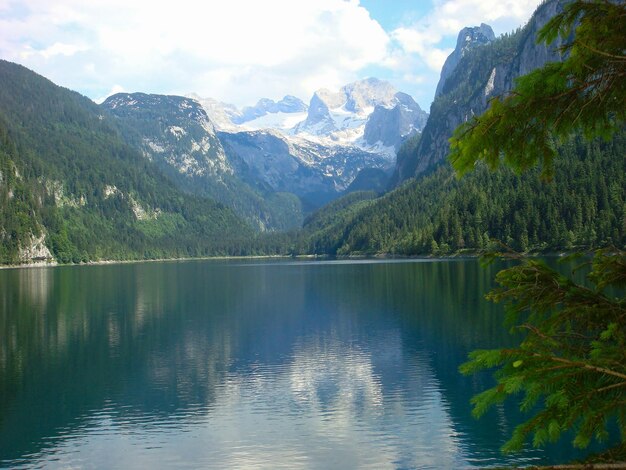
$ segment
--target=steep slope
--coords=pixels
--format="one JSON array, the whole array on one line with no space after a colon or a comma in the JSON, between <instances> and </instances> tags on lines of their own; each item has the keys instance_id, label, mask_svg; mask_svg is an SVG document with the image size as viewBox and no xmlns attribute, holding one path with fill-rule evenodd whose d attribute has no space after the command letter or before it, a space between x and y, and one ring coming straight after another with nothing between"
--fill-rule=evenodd
<instances>
[{"instance_id":1,"label":"steep slope","mask_svg":"<svg viewBox=\"0 0 626 470\"><path fill-rule=\"evenodd\" d=\"M562 1L550 0L539 6L525 27L510 35L503 36L495 40L467 50L455 50L451 56L462 56L453 71L448 76L442 75L443 84L440 81L440 93L432 104L428 121L422 132L422 139L415 154L397 162L392 185L397 185L407 179L430 170L446 158L449 148L448 140L458 125L474 115L480 114L486 110L490 99L506 93L512 89L515 79L551 61L561 60L559 48L562 44L559 40L549 46L536 43L537 33L546 22L558 12L562 10ZM466 46L462 40L461 47Z\"/></svg>"},{"instance_id":2,"label":"steep slope","mask_svg":"<svg viewBox=\"0 0 626 470\"><path fill-rule=\"evenodd\" d=\"M374 146L378 144L384 147L391 147L397 152L403 142L411 135L421 130L425 126L428 116L409 95L402 93L396 93L395 98L395 106L391 107L387 107L380 105L376 106L374 110L369 117L365 125L363 139L367 145Z\"/></svg>"},{"instance_id":3,"label":"steep slope","mask_svg":"<svg viewBox=\"0 0 626 470\"><path fill-rule=\"evenodd\" d=\"M110 96L101 104L102 108L123 121L128 140L139 148L146 157L159 165L165 171L177 176L181 175L186 178L210 178L218 181L227 175L232 175L233 171L229 164L213 127L201 105L194 100L178 96L152 95L141 93L121 93ZM132 129L137 132L127 132Z\"/></svg>"},{"instance_id":4,"label":"steep slope","mask_svg":"<svg viewBox=\"0 0 626 470\"><path fill-rule=\"evenodd\" d=\"M467 27L462 29L459 33L454 51L448 56L442 68L439 81L435 93L435 99L440 95L447 80L451 77L460 61L469 51L475 48L489 43L495 40L495 36L491 27L483 23L477 27Z\"/></svg>"},{"instance_id":5,"label":"steep slope","mask_svg":"<svg viewBox=\"0 0 626 470\"><path fill-rule=\"evenodd\" d=\"M361 254L443 255L465 249L478 250L491 247L491 240L496 239L517 250L554 251L558 250L589 249L606 246L623 247L626 242L626 227L623 222L626 215L626 175L623 157L626 151L626 132L622 132L609 142L586 142L579 136L561 146L556 160L554 183L547 184L540 181L537 169L518 176L506 168L492 173L484 165L458 180L449 166L441 166L431 174L410 181L382 197L354 207L348 204L325 225L305 223L303 231L311 235L301 248L303 252L344 255ZM313 216L306 221L321 219Z\"/></svg>"},{"instance_id":6,"label":"steep slope","mask_svg":"<svg viewBox=\"0 0 626 470\"><path fill-rule=\"evenodd\" d=\"M220 132L218 135L229 159L233 163L236 173L251 186L266 191L294 193L303 201L305 212L318 207L339 196L355 178L362 168L375 168L389 170L393 162L377 154L366 152L355 147L339 146L327 146L304 139L288 138L277 131L265 130L233 133Z\"/></svg>"},{"instance_id":7,"label":"steep slope","mask_svg":"<svg viewBox=\"0 0 626 470\"><path fill-rule=\"evenodd\" d=\"M117 118L127 142L136 148L163 170L165 174L183 190L192 193L211 197L231 208L252 225L262 230L269 230L291 228L302 219L299 201L294 196L270 194L253 190L238 177L226 155L214 128L201 104L192 99L178 96L150 95L139 93L128 94L124 93L111 96L101 104L103 109Z\"/></svg>"},{"instance_id":8,"label":"steep slope","mask_svg":"<svg viewBox=\"0 0 626 470\"><path fill-rule=\"evenodd\" d=\"M244 236L252 232L229 209L211 200L186 195L178 190L154 164L121 140L118 124L106 116L96 104L76 93L60 87L19 65L0 60L0 160L2 175L0 182L0 212L3 223L0 233L2 240L2 263L15 263L54 258L62 262L108 259L204 255L234 252L227 236L234 233Z\"/></svg>"}]
</instances>

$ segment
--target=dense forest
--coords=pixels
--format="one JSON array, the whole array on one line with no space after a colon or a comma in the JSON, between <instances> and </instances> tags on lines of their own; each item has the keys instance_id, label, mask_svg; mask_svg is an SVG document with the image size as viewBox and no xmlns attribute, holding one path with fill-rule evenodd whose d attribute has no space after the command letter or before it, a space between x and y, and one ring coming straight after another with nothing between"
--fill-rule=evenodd
<instances>
[{"instance_id":1,"label":"dense forest","mask_svg":"<svg viewBox=\"0 0 626 470\"><path fill-rule=\"evenodd\" d=\"M587 249L608 245L623 246L626 241L625 178L626 133L622 132L610 141L586 141L579 136L573 137L559 149L553 183L545 183L540 179L538 170L516 175L511 169L491 172L484 166L458 180L449 165L443 165L427 176L409 181L399 188L376 200L365 198L346 205L337 201L306 221L298 250L303 253L329 254L334 255L379 254L416 255L447 255L464 250L476 251L486 248L495 241L503 243L518 251L545 251ZM327 224L316 223L326 218ZM354 194L345 201L352 202Z\"/></svg>"},{"instance_id":2,"label":"dense forest","mask_svg":"<svg viewBox=\"0 0 626 470\"><path fill-rule=\"evenodd\" d=\"M251 237L252 230L237 218L231 210L211 200L182 193L153 164L123 142L114 122L102 115L96 104L76 93L59 87L18 65L0 61L0 164L0 264L12 264L22 262L20 251L30 244L33 236L45 233L47 246L55 259L61 263L106 259L138 259L164 257L219 255L233 254L233 237Z\"/></svg>"},{"instance_id":3,"label":"dense forest","mask_svg":"<svg viewBox=\"0 0 626 470\"><path fill-rule=\"evenodd\" d=\"M4 85L0 90L0 264L17 264L47 257L62 263L115 259L144 259L228 255L318 255L339 256L362 255L446 255L475 252L501 242L516 250L544 252L583 249L613 245L622 247L626 241L625 173L626 135L623 131L609 141L587 141L576 135L560 146L553 184L542 183L538 170L519 175L508 169L493 173L482 167L458 180L447 162L383 195L355 190L307 217L301 229L260 233L254 230L228 207L209 198L183 192L160 168L124 141L119 123L87 98L58 86L18 65L0 61L0 73ZM420 136L415 134L399 151L398 160L410 158L418 148ZM37 243L45 249L25 256L24 249ZM383 181L385 175L371 175Z\"/></svg>"}]
</instances>

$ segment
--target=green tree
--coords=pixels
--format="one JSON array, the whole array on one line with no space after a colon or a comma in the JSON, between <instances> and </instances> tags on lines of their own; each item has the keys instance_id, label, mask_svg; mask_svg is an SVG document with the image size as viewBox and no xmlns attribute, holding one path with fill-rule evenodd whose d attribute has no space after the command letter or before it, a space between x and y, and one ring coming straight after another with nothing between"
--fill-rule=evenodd
<instances>
[{"instance_id":1,"label":"green tree","mask_svg":"<svg viewBox=\"0 0 626 470\"><path fill-rule=\"evenodd\" d=\"M622 292L626 284L626 252L615 248L597 251L588 277L592 287L587 287L559 274L540 261L519 258L520 264L499 273L496 278L501 287L487 295L492 301L507 303L507 320L524 335L518 347L506 349L473 351L461 370L465 374L496 367L497 384L473 398L474 414L480 417L489 407L515 395L521 395L520 408L532 416L516 428L503 450L519 450L530 436L535 447L559 439L565 431L574 430L574 446L584 448L595 438L602 441L609 437L608 424L614 420L620 432L622 453L626 445L626 303ZM595 0L574 0L541 30L539 40L550 43L560 36L565 40L572 38L563 49L566 59L546 66L518 79L515 89L505 97L494 99L486 112L457 129L451 141L451 161L459 176L468 171L480 160L494 170L503 162L519 172L539 165L543 179L552 179L555 141L563 141L575 131L582 131L587 138L611 136L614 131L623 129L626 111L626 7L623 1ZM560 231L559 222L551 219L551 230Z\"/></svg>"}]
</instances>

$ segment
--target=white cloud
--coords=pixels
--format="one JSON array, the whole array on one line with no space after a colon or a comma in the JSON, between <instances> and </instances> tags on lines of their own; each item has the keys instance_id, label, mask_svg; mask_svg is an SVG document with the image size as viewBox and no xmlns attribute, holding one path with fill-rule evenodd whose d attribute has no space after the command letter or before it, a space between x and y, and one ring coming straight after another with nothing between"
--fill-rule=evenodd
<instances>
[{"instance_id":1,"label":"white cloud","mask_svg":"<svg viewBox=\"0 0 626 470\"><path fill-rule=\"evenodd\" d=\"M476 26L482 23L487 23L492 27L496 35L508 32L525 23L539 4L541 0L435 0L435 6L429 14L411 25L399 27L392 32L391 36L405 53L418 55L431 70L439 72L447 56L451 52L450 48L442 47L441 43L447 38L455 38L462 28L468 26Z\"/></svg>"},{"instance_id":2,"label":"white cloud","mask_svg":"<svg viewBox=\"0 0 626 470\"><path fill-rule=\"evenodd\" d=\"M241 103L251 94L257 97L288 93L305 95L322 86L334 86L357 76L358 69L385 59L389 38L381 27L357 1L333 0L304 1L300 0L231 0L227 2L183 0L174 2L154 0L18 0L0 0L0 57L20 62L64 85L98 97L110 88L112 83L118 83L126 88L147 87L146 91L165 92L176 90L183 92L193 91ZM325 82L313 86L315 77Z\"/></svg>"},{"instance_id":3,"label":"white cloud","mask_svg":"<svg viewBox=\"0 0 626 470\"><path fill-rule=\"evenodd\" d=\"M118 93L121 93L126 91L121 85L117 84L113 86L109 92L98 98L94 99L95 102L99 104L105 101L108 97Z\"/></svg>"},{"instance_id":4,"label":"white cloud","mask_svg":"<svg viewBox=\"0 0 626 470\"><path fill-rule=\"evenodd\" d=\"M210 0L203 2L185 0L0 0L0 58L19 62L58 83L97 99L114 89L155 93L196 93L241 105L252 104L261 97L279 98L288 93L308 100L314 90L324 87L334 89L373 72L388 78L400 89L414 95L423 106L432 99L441 67L461 27L489 23L497 34L509 31L527 21L539 0L434 0L430 13L411 24L405 24L387 33L356 0ZM410 78L419 76L421 85Z\"/></svg>"},{"instance_id":5,"label":"white cloud","mask_svg":"<svg viewBox=\"0 0 626 470\"><path fill-rule=\"evenodd\" d=\"M64 44L66 43L57 42L46 48L38 50L33 49L31 46L27 46L20 56L23 58L27 58L33 55L39 55L45 59L60 55L67 56L73 56L74 54L88 50L86 46L82 45Z\"/></svg>"}]
</instances>

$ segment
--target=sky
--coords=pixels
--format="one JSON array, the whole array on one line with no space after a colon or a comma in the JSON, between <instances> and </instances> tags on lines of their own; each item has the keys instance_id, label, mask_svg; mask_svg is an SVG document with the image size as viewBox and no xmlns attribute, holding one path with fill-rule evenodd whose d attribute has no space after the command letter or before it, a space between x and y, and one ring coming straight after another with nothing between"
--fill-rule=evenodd
<instances>
[{"instance_id":1,"label":"sky","mask_svg":"<svg viewBox=\"0 0 626 470\"><path fill-rule=\"evenodd\" d=\"M240 106L252 105L262 98L279 99L288 94L296 96L308 103L314 91L321 88L333 90L359 79L375 77L390 81L397 89L413 96L423 109L429 110L443 62L453 49L460 29L485 23L491 25L497 37L525 24L541 0L150 0L0 0L0 58L21 64L62 86L75 90L98 102L110 95L120 91L184 95L192 92Z\"/></svg>"}]
</instances>

